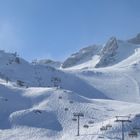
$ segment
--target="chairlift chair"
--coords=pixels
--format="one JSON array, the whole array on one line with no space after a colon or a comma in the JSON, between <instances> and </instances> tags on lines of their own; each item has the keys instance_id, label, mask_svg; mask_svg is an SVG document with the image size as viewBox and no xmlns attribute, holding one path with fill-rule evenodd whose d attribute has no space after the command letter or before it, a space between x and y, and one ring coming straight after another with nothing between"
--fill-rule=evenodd
<instances>
[{"instance_id":1,"label":"chairlift chair","mask_svg":"<svg viewBox=\"0 0 140 140\"><path fill-rule=\"evenodd\" d=\"M85 128L89 128L89 126L85 124L83 127Z\"/></svg>"},{"instance_id":2,"label":"chairlift chair","mask_svg":"<svg viewBox=\"0 0 140 140\"><path fill-rule=\"evenodd\" d=\"M103 139L104 139L104 136L98 136L98 138Z\"/></svg>"},{"instance_id":3,"label":"chairlift chair","mask_svg":"<svg viewBox=\"0 0 140 140\"><path fill-rule=\"evenodd\" d=\"M74 101L70 101L68 102L72 104L73 102Z\"/></svg>"},{"instance_id":4,"label":"chairlift chair","mask_svg":"<svg viewBox=\"0 0 140 140\"><path fill-rule=\"evenodd\" d=\"M140 114L136 114L135 118L136 117L140 117Z\"/></svg>"},{"instance_id":5,"label":"chairlift chair","mask_svg":"<svg viewBox=\"0 0 140 140\"><path fill-rule=\"evenodd\" d=\"M128 135L129 135L129 137L133 138L138 136L137 131L133 131L135 130L131 131Z\"/></svg>"},{"instance_id":6,"label":"chairlift chair","mask_svg":"<svg viewBox=\"0 0 140 140\"><path fill-rule=\"evenodd\" d=\"M89 122L88 120L88 124L94 124L94 121L90 120Z\"/></svg>"},{"instance_id":7,"label":"chairlift chair","mask_svg":"<svg viewBox=\"0 0 140 140\"><path fill-rule=\"evenodd\" d=\"M72 118L73 121L77 121L77 119L76 118Z\"/></svg>"},{"instance_id":8,"label":"chairlift chair","mask_svg":"<svg viewBox=\"0 0 140 140\"><path fill-rule=\"evenodd\" d=\"M68 111L68 108L65 108L65 111Z\"/></svg>"},{"instance_id":9,"label":"chairlift chair","mask_svg":"<svg viewBox=\"0 0 140 140\"><path fill-rule=\"evenodd\" d=\"M140 127L134 127L133 130L140 131Z\"/></svg>"},{"instance_id":10,"label":"chairlift chair","mask_svg":"<svg viewBox=\"0 0 140 140\"><path fill-rule=\"evenodd\" d=\"M59 96L59 99L62 99L62 96Z\"/></svg>"},{"instance_id":11,"label":"chairlift chair","mask_svg":"<svg viewBox=\"0 0 140 140\"><path fill-rule=\"evenodd\" d=\"M100 129L100 131L106 131L107 129L107 127L106 126L102 126Z\"/></svg>"},{"instance_id":12,"label":"chairlift chair","mask_svg":"<svg viewBox=\"0 0 140 140\"><path fill-rule=\"evenodd\" d=\"M107 124L106 126L107 128L111 128L113 126L111 124Z\"/></svg>"}]
</instances>

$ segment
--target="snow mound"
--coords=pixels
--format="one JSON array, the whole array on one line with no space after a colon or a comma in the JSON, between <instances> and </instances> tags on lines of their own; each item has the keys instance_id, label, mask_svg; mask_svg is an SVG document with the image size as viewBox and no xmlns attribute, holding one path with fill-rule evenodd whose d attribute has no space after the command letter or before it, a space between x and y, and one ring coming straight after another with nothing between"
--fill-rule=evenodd
<instances>
[{"instance_id":1,"label":"snow mound","mask_svg":"<svg viewBox=\"0 0 140 140\"><path fill-rule=\"evenodd\" d=\"M24 110L15 112L10 115L10 124L11 122L12 126L16 126L18 125L34 127L39 128L44 128L53 130L57 131L61 131L62 130L62 126L61 125L57 119L56 115L53 112L49 111L50 112L43 110L35 109L31 110L33 109L27 109L29 110Z\"/></svg>"}]
</instances>

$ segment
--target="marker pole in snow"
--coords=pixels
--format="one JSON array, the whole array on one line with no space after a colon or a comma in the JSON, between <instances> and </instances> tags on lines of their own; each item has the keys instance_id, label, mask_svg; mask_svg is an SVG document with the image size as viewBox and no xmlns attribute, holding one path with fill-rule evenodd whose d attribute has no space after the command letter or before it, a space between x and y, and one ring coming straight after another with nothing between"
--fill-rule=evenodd
<instances>
[{"instance_id":1,"label":"marker pole in snow","mask_svg":"<svg viewBox=\"0 0 140 140\"><path fill-rule=\"evenodd\" d=\"M116 122L121 122L122 126L122 140L125 140L124 131L124 123L128 123L129 122L130 124L131 120L129 120L130 116L116 116Z\"/></svg>"},{"instance_id":2,"label":"marker pole in snow","mask_svg":"<svg viewBox=\"0 0 140 140\"><path fill-rule=\"evenodd\" d=\"M81 135L80 134L80 117L84 117L84 114L82 113L73 113L74 117L77 117L77 123L78 121L77 130L77 136Z\"/></svg>"}]
</instances>

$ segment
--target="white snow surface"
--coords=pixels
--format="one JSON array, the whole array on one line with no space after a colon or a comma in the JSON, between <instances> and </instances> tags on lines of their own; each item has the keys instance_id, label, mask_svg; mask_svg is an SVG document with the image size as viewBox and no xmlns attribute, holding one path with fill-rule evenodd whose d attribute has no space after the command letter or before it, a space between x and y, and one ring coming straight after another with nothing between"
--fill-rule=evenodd
<instances>
[{"instance_id":1,"label":"white snow surface","mask_svg":"<svg viewBox=\"0 0 140 140\"><path fill-rule=\"evenodd\" d=\"M95 54L85 57L85 51L81 57L81 50L80 53L80 59L72 64L65 66L68 68L54 68L56 67L42 64L33 64L26 61L15 54L7 53L3 51L0 51L0 140L98 140L102 139L107 140L116 140L121 139L121 123L116 123L116 116L128 116L132 123L125 123L125 139L130 140L129 134L134 131L137 133L137 137L133 137L134 140L139 140L140 138L140 82L140 44L135 44L129 41L121 41L114 38L111 38L109 42L101 48ZM80 136L77 136L77 121L73 121L77 118L73 117L73 113L82 113L85 115L80 118ZM62 80L58 83L60 87L54 87L52 80L55 76ZM101 131L100 127L110 125L105 131ZM79 58L79 53L73 56ZM114 49L114 43L117 45ZM88 125L88 128L84 127ZM84 48L83 50L88 50Z\"/></svg>"}]
</instances>

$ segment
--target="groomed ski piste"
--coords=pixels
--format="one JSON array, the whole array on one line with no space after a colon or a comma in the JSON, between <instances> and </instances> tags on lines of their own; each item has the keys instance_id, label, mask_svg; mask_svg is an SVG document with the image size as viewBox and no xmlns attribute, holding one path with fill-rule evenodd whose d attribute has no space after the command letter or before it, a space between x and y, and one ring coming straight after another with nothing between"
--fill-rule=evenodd
<instances>
[{"instance_id":1,"label":"groomed ski piste","mask_svg":"<svg viewBox=\"0 0 140 140\"><path fill-rule=\"evenodd\" d=\"M82 55L86 49L70 57L60 68L41 64L29 63L15 54L0 51L0 140L101 140L99 139L108 140L118 140L122 139L122 121L124 121L123 131L125 140L140 140L140 49L139 51L140 45L132 42L117 40L112 38L94 54L94 52L87 57L87 54L91 52L86 51L86 55ZM73 114L81 114L79 126L79 136L77 136L78 128L78 117ZM70 67L67 65L71 62Z\"/></svg>"}]
</instances>

